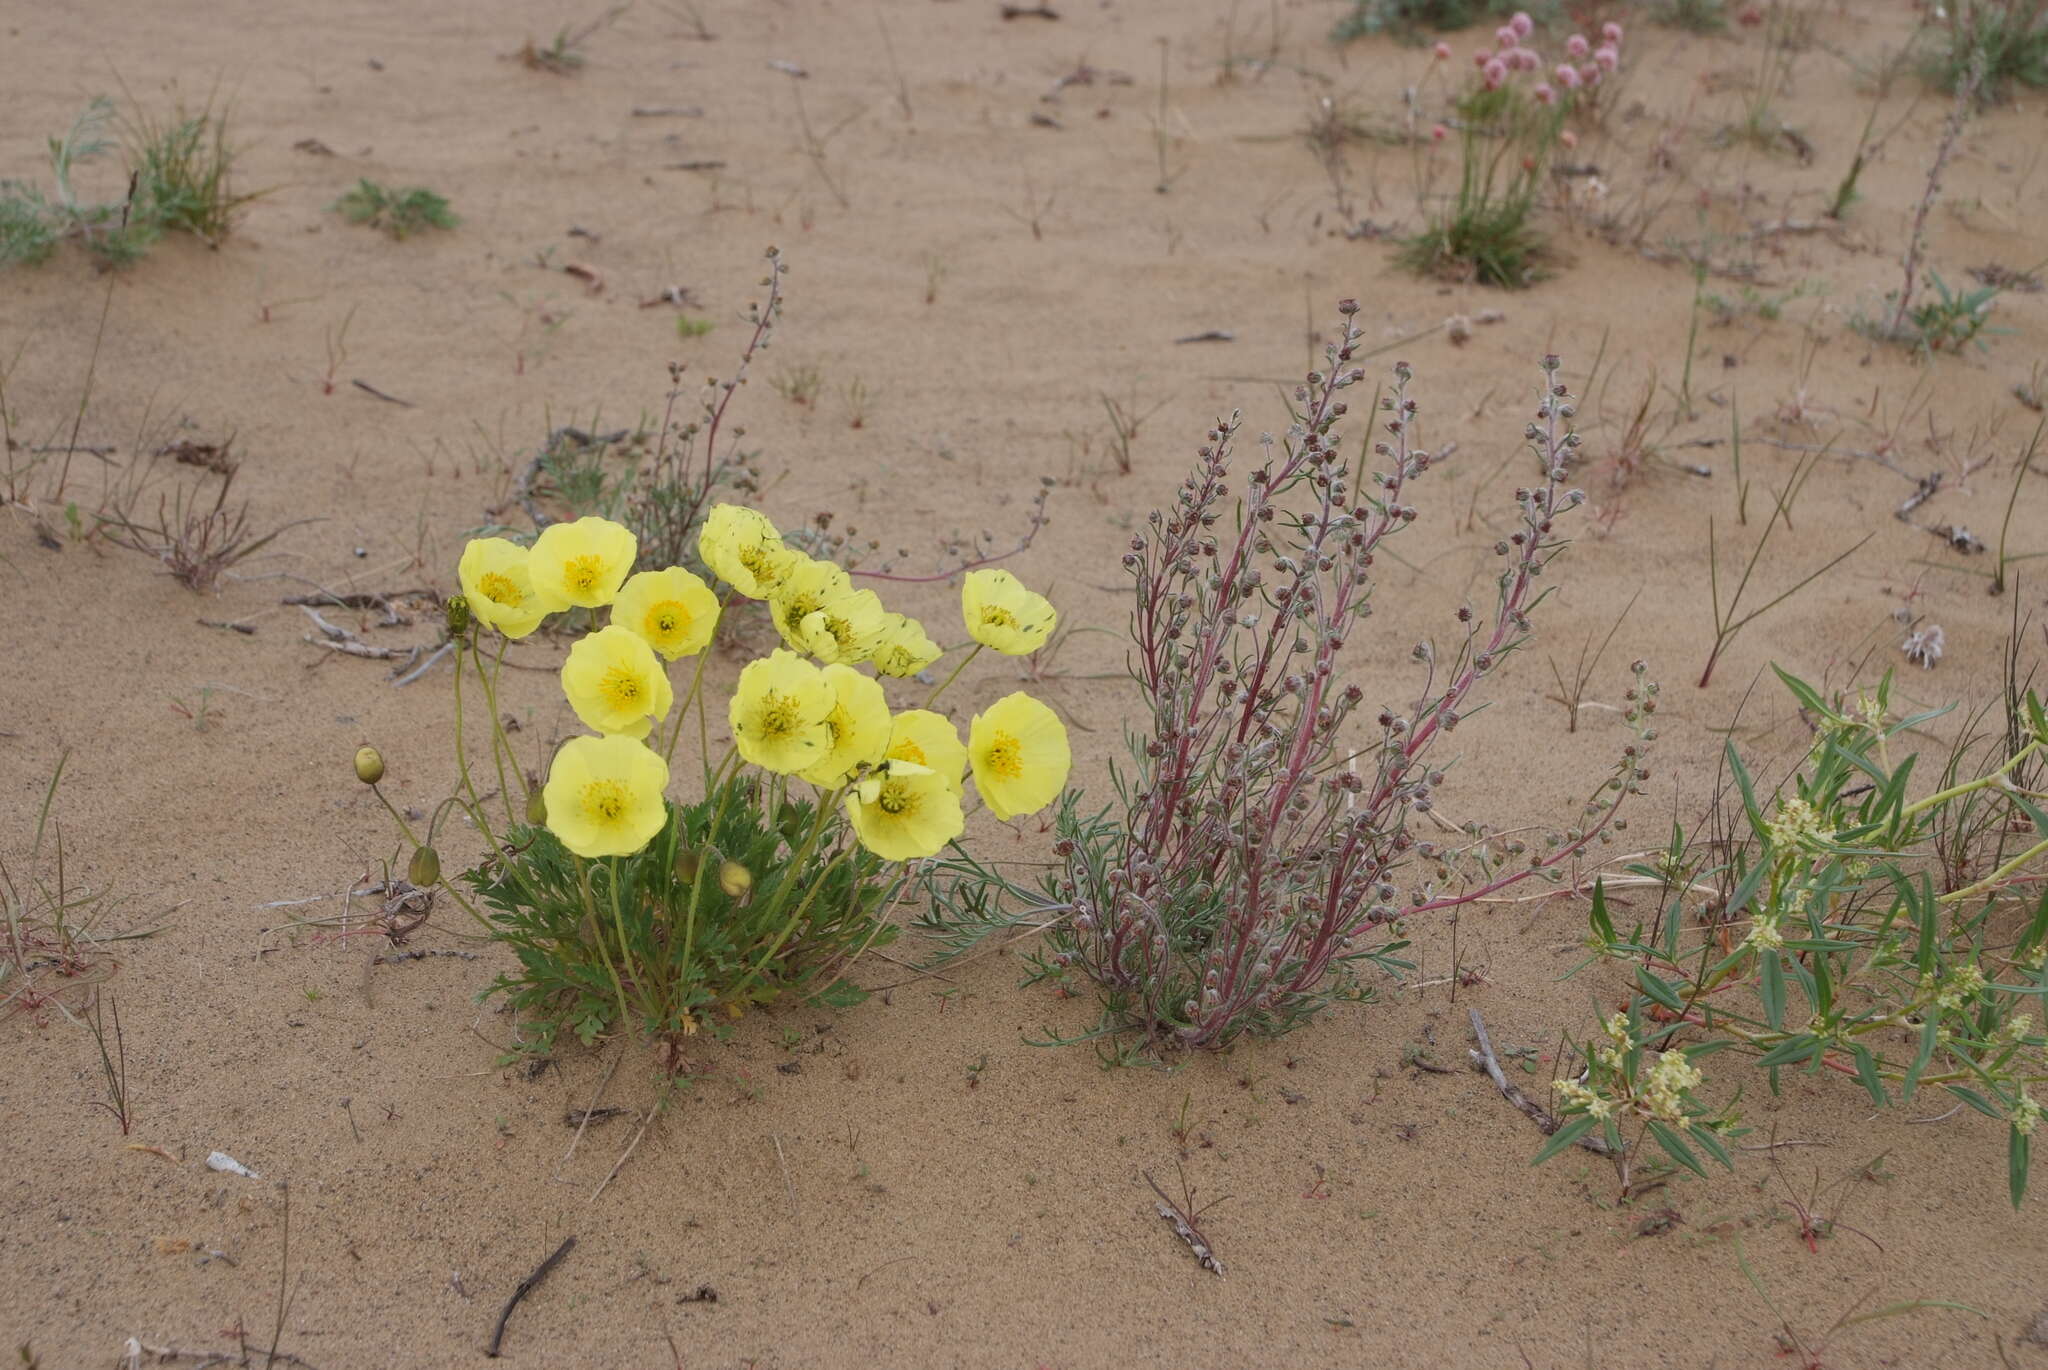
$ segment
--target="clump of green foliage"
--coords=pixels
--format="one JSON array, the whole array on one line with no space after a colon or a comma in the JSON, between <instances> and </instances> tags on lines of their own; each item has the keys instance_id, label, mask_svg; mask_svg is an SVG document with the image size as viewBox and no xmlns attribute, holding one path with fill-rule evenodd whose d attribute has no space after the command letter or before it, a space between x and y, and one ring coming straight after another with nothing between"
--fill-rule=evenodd
<instances>
[{"instance_id":1,"label":"clump of green foliage","mask_svg":"<svg viewBox=\"0 0 2048 1370\"><path fill-rule=\"evenodd\" d=\"M180 107L162 120L139 107L123 117L110 99L94 99L64 135L48 139L54 196L47 196L32 183L16 179L0 180L0 265L45 262L62 240L78 240L104 267L126 266L141 258L166 232L187 232L216 248L231 233L238 211L259 193L236 193L231 182L236 152L228 137L226 112L216 112L210 103L195 114ZM128 194L120 201L95 202L83 199L74 179L77 170L119 149L131 171ZM108 131L118 123L119 141Z\"/></svg>"},{"instance_id":2,"label":"clump of green foliage","mask_svg":"<svg viewBox=\"0 0 2048 1370\"><path fill-rule=\"evenodd\" d=\"M427 229L451 230L461 222L446 198L424 187L388 188L365 177L333 203L332 208L353 224L381 228L399 241Z\"/></svg>"},{"instance_id":3,"label":"clump of green foliage","mask_svg":"<svg viewBox=\"0 0 2048 1370\"><path fill-rule=\"evenodd\" d=\"M167 232L188 231L215 247L230 233L237 210L254 196L233 192L231 181L235 152L228 140L225 116L208 107L195 115L181 109L162 122L142 111L121 120L112 101L102 96L92 101L63 135L48 139L53 194L21 179L0 179L0 265L35 265L47 260L63 240L76 240L105 267L125 266L139 259ZM76 183L77 170L119 149L131 169L129 193L118 202L85 200ZM119 142L108 131L119 119L124 137Z\"/></svg>"},{"instance_id":4,"label":"clump of green foliage","mask_svg":"<svg viewBox=\"0 0 2048 1370\"><path fill-rule=\"evenodd\" d=\"M1632 966L1635 992L1581 1047L1585 1074L1555 1082L1566 1123L1538 1153L1545 1160L1583 1138L1602 1133L1628 1184L1647 1138L1674 1164L1703 1174L1702 1157L1733 1167L1727 1140L1743 1131L1733 1104L1709 1105L1699 1097L1707 1063L1747 1059L1777 1092L1786 1071L1854 1080L1880 1109L1909 1102L1931 1087L2007 1127L2010 1195L2017 1206L2027 1187L2031 1138L2043 1111L2033 1092L2048 1082L2048 1042L2037 1016L2048 987L2048 898L2040 891L2048 850L2048 719L2037 696L2007 679L2007 728L1957 743L1932 794L1908 800L1919 755L1895 751L1939 711L1892 720L1889 679L1852 701L1829 697L1780 669L1779 676L1818 731L1803 765L1775 794L1761 792L1731 742L1724 762L1738 801L1690 836L1675 826L1669 848L1622 879L1657 891L1655 918L1623 933L1601 888L1590 912L1592 958Z\"/></svg>"},{"instance_id":5,"label":"clump of green foliage","mask_svg":"<svg viewBox=\"0 0 2048 1370\"><path fill-rule=\"evenodd\" d=\"M1477 84L1457 101L1460 168L1457 192L1431 224L1402 243L1398 261L1420 274L1451 274L1510 289L1526 287L1538 277L1546 241L1531 221L1548 180L1550 157L1557 144L1569 100L1542 105L1513 83L1490 88Z\"/></svg>"},{"instance_id":6,"label":"clump of green foliage","mask_svg":"<svg viewBox=\"0 0 2048 1370\"><path fill-rule=\"evenodd\" d=\"M236 151L228 140L226 112L215 114L211 102L196 114L179 107L161 121L138 105L122 121L124 147L135 178L134 213L158 232L187 232L216 249L230 234L240 209L263 192L236 192L231 185Z\"/></svg>"},{"instance_id":7,"label":"clump of green foliage","mask_svg":"<svg viewBox=\"0 0 2048 1370\"><path fill-rule=\"evenodd\" d=\"M1719 33L1727 28L1726 0L1659 0L1650 13L1654 21L1662 25L1696 33Z\"/></svg>"},{"instance_id":8,"label":"clump of green foliage","mask_svg":"<svg viewBox=\"0 0 2048 1370\"><path fill-rule=\"evenodd\" d=\"M630 1030L665 1048L677 1069L684 1042L701 1029L720 1036L749 1009L794 996L847 1008L867 995L837 974L863 950L890 942L897 930L880 916L901 880L835 825L846 846L820 844L816 799L786 795L745 770L727 777L695 805L670 805L669 822L654 840L633 856L589 863L575 859L545 827L514 826L504 835L519 859L482 865L465 876L485 906L494 935L514 952L520 970L501 974L491 987L523 1015L522 1049L550 1054L565 1029L587 1045L619 1029Z\"/></svg>"},{"instance_id":9,"label":"clump of green foliage","mask_svg":"<svg viewBox=\"0 0 2048 1370\"><path fill-rule=\"evenodd\" d=\"M1953 92L1970 81L1972 64L1982 59L1982 79L1976 82L1975 99L1986 104L2010 98L2015 85L2037 90L2048 87L2048 0L1957 0L1947 10L1944 29L1925 63L1925 75L1941 89Z\"/></svg>"},{"instance_id":10,"label":"clump of green foliage","mask_svg":"<svg viewBox=\"0 0 2048 1370\"><path fill-rule=\"evenodd\" d=\"M1927 351L1960 351L1965 345L1973 343L1981 350L1985 350L1980 336L1986 328L1994 301L2001 292L1996 286L1981 286L1965 291L1952 291L1939 274L1930 270L1927 278L1937 297L1912 307L1908 314L1917 345Z\"/></svg>"},{"instance_id":11,"label":"clump of green foliage","mask_svg":"<svg viewBox=\"0 0 2048 1370\"><path fill-rule=\"evenodd\" d=\"M1525 10L1540 23L1545 22L1557 8L1556 3L1542 4L1521 0L1355 0L1352 10L1333 27L1332 40L1341 43L1385 32L1410 43L1422 43L1428 33L1460 30L1482 22L1502 20L1517 10Z\"/></svg>"},{"instance_id":12,"label":"clump of green foliage","mask_svg":"<svg viewBox=\"0 0 2048 1370\"><path fill-rule=\"evenodd\" d=\"M1934 298L1909 301L1903 312L1897 309L1897 294L1889 294L1883 320L1859 314L1852 322L1860 331L1879 340L1909 347L1924 353L1958 352L1972 343L1980 350L1986 350L1983 338L2002 287L1985 285L1965 290L1953 290L1937 272L1928 270L1925 283L1932 288ZM2003 330L1988 329L1993 335Z\"/></svg>"}]
</instances>

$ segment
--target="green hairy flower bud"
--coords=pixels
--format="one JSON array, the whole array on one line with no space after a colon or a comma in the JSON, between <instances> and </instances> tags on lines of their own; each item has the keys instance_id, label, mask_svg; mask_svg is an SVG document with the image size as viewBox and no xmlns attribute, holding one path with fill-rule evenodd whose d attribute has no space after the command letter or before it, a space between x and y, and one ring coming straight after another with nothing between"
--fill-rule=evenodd
<instances>
[{"instance_id":1,"label":"green hairy flower bud","mask_svg":"<svg viewBox=\"0 0 2048 1370\"><path fill-rule=\"evenodd\" d=\"M366 785L376 785L385 775L385 765L380 753L375 747L364 745L357 750L354 760L355 772L359 780Z\"/></svg>"},{"instance_id":2,"label":"green hairy flower bud","mask_svg":"<svg viewBox=\"0 0 2048 1370\"><path fill-rule=\"evenodd\" d=\"M441 869L439 855L432 846L419 846L414 852L409 865L408 878L413 885L424 888L435 884L440 880Z\"/></svg>"}]
</instances>

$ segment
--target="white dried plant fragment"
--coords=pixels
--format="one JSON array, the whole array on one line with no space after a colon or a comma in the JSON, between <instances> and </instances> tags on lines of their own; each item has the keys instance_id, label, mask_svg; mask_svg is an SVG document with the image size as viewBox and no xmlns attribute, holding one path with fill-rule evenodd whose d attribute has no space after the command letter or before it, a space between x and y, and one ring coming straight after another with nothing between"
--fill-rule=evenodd
<instances>
[{"instance_id":1,"label":"white dried plant fragment","mask_svg":"<svg viewBox=\"0 0 2048 1370\"><path fill-rule=\"evenodd\" d=\"M1920 665L1924 669L1932 669L1943 655L1945 646L1945 634L1940 626L1931 624L1909 634L1901 644L1901 648L1908 660Z\"/></svg>"}]
</instances>

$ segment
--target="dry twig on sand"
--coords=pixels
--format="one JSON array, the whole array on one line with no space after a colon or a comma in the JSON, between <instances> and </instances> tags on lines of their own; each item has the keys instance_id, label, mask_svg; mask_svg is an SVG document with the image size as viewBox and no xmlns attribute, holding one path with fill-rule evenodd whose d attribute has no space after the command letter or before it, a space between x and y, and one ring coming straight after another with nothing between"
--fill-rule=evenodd
<instances>
[{"instance_id":1,"label":"dry twig on sand","mask_svg":"<svg viewBox=\"0 0 2048 1370\"><path fill-rule=\"evenodd\" d=\"M509 1318L516 1307L533 1289L537 1287L576 1244L576 1236L570 1235L532 1273L519 1283L503 1307L486 1352L488 1357L497 1358L501 1353L500 1348Z\"/></svg>"},{"instance_id":2,"label":"dry twig on sand","mask_svg":"<svg viewBox=\"0 0 2048 1370\"><path fill-rule=\"evenodd\" d=\"M1178 1237L1188 1246L1201 1267L1211 1271L1220 1277L1224 1276L1224 1267L1214 1253L1213 1247L1197 1225L1199 1218L1206 1209L1198 1209L1194 1206L1192 1190L1187 1186L1184 1171L1182 1175L1183 1202L1178 1204L1171 1200L1148 1171L1142 1174L1158 1197L1157 1209L1159 1216L1173 1226ZM1222 1200L1214 1200L1208 1207Z\"/></svg>"},{"instance_id":3,"label":"dry twig on sand","mask_svg":"<svg viewBox=\"0 0 2048 1370\"><path fill-rule=\"evenodd\" d=\"M1475 1008L1470 1011L1470 1021L1480 1047L1468 1051L1475 1067L1485 1071L1502 1094L1509 1102L1529 1116L1546 1135L1555 1134L1562 1125L1560 1120L1532 1100L1507 1078L1497 1059L1479 1011ZM1603 1137L1589 1133L1579 1138L1576 1144L1597 1155L1612 1156L1616 1153Z\"/></svg>"}]
</instances>

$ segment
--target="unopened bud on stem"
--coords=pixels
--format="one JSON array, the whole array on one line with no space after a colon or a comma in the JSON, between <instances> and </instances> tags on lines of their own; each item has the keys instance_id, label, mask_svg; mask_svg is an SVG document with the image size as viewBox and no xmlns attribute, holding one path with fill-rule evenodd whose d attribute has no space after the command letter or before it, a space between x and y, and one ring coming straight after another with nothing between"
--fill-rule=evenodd
<instances>
[{"instance_id":1,"label":"unopened bud on stem","mask_svg":"<svg viewBox=\"0 0 2048 1370\"><path fill-rule=\"evenodd\" d=\"M359 780L366 785L376 785L385 775L385 766L380 753L374 746L364 745L356 752L354 760L355 772Z\"/></svg>"}]
</instances>

